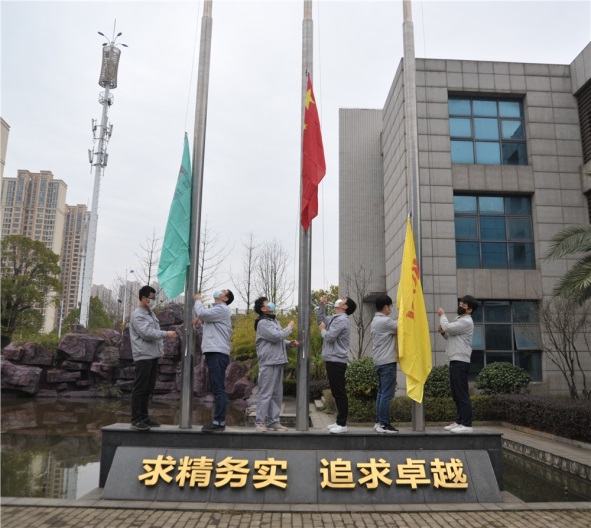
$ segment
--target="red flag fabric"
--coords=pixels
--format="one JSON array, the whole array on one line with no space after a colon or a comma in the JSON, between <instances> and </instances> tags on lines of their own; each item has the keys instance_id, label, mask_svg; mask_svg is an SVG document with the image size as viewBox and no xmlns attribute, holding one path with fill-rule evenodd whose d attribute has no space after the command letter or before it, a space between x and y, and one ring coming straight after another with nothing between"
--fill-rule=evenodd
<instances>
[{"instance_id":1,"label":"red flag fabric","mask_svg":"<svg viewBox=\"0 0 591 528\"><path fill-rule=\"evenodd\" d=\"M310 75L308 75L305 102L303 141L302 180L301 225L307 231L313 218L318 215L318 186L326 172L326 166L320 124Z\"/></svg>"}]
</instances>

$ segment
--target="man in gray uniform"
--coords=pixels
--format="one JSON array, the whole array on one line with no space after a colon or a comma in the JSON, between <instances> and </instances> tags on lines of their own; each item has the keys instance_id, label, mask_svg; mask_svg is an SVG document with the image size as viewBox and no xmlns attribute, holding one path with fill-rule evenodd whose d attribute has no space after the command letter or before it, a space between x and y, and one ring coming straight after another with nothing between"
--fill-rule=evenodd
<instances>
[{"instance_id":1,"label":"man in gray uniform","mask_svg":"<svg viewBox=\"0 0 591 528\"><path fill-rule=\"evenodd\" d=\"M155 289L149 286L144 286L139 291L140 306L132 313L129 324L131 345L135 371L135 376L131 401L131 429L138 431L149 431L151 427L159 427L160 423L150 418L148 412L149 399L154 389L158 372L158 362L163 353L163 341L164 337L173 338L177 335L174 331L162 331L157 318L151 309L155 304Z\"/></svg>"},{"instance_id":2,"label":"man in gray uniform","mask_svg":"<svg viewBox=\"0 0 591 528\"><path fill-rule=\"evenodd\" d=\"M258 376L258 382L259 390L255 424L257 432L272 431L287 431L288 429L280 423L280 415L283 396L283 375L284 365L288 362L287 349L298 345L297 340L291 340L286 339L292 332L295 325L294 321L290 321L286 328L282 329L276 318L275 311L275 304L264 297L259 297L254 304L254 310L259 316L254 324L256 335L256 348L259 369Z\"/></svg>"},{"instance_id":3,"label":"man in gray uniform","mask_svg":"<svg viewBox=\"0 0 591 528\"><path fill-rule=\"evenodd\" d=\"M345 374L347 369L350 344L350 322L348 316L354 313L356 309L356 303L348 297L335 301L335 315L331 317L326 316L327 295L321 297L317 320L323 341L322 348L322 357L325 362L326 370L331 392L335 400L337 411L337 422L328 426L330 434L347 433L348 403Z\"/></svg>"},{"instance_id":4,"label":"man in gray uniform","mask_svg":"<svg viewBox=\"0 0 591 528\"><path fill-rule=\"evenodd\" d=\"M456 405L456 421L444 428L453 433L469 433L473 432L472 423L472 409L469 391L468 378L472 348L472 341L474 325L471 315L478 307L478 303L474 297L467 295L460 299L457 315L453 322L449 322L442 307L437 310L441 320L437 331L447 340L446 357L449 362L450 382L452 397Z\"/></svg>"},{"instance_id":5,"label":"man in gray uniform","mask_svg":"<svg viewBox=\"0 0 591 528\"><path fill-rule=\"evenodd\" d=\"M399 431L390 422L390 404L395 392L398 355L394 337L397 333L398 320L390 318L393 302L389 295L379 295L375 300L376 313L371 324L372 350L372 357L378 379L378 390L376 404L376 419L375 430L379 433L396 433Z\"/></svg>"},{"instance_id":6,"label":"man in gray uniform","mask_svg":"<svg viewBox=\"0 0 591 528\"><path fill-rule=\"evenodd\" d=\"M230 340L232 329L231 316L228 306L234 301L234 294L229 290L219 290L214 293L214 304L209 308L205 308L201 301L201 294L195 294L195 313L199 321L193 323L201 324L203 329L201 348L206 359L211 387L214 397L214 414L212 423L202 426L202 432L213 433L225 431L225 425L227 405L227 399L225 387L225 375L230 359Z\"/></svg>"}]
</instances>

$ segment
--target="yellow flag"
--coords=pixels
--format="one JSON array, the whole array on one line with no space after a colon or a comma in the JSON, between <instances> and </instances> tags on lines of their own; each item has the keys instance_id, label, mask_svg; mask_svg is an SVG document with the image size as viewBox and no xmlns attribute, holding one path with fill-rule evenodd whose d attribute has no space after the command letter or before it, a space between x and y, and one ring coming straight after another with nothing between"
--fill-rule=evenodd
<instances>
[{"instance_id":1,"label":"yellow flag","mask_svg":"<svg viewBox=\"0 0 591 528\"><path fill-rule=\"evenodd\" d=\"M410 398L420 403L422 402L424 385L432 367L432 355L429 328L420 277L410 219L408 219L405 242L403 253L401 275L397 295L397 306L399 314L397 335L398 341L399 365L407 377L407 393Z\"/></svg>"}]
</instances>

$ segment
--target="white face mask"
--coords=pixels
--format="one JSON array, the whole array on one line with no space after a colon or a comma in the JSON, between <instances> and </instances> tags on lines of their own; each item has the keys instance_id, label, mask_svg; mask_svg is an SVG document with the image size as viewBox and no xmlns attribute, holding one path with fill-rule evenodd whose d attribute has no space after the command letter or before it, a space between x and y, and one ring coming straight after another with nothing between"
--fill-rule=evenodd
<instances>
[{"instance_id":1,"label":"white face mask","mask_svg":"<svg viewBox=\"0 0 591 528\"><path fill-rule=\"evenodd\" d=\"M156 299L149 299L148 307L152 308L156 306Z\"/></svg>"}]
</instances>

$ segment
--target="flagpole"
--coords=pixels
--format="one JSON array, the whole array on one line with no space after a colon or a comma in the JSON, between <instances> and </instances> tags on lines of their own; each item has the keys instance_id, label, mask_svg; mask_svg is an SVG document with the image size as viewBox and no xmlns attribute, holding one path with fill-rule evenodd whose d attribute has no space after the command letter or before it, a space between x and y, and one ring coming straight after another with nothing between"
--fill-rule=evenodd
<instances>
[{"instance_id":1,"label":"flagpole","mask_svg":"<svg viewBox=\"0 0 591 528\"><path fill-rule=\"evenodd\" d=\"M414 38L414 31L412 19L412 9L411 0L403 0L403 25L404 47L404 84L405 106L406 156L407 169L411 180L412 198L411 203L413 231L420 276L422 283L422 244L421 221L420 184L419 176L418 153L417 108L416 97L416 72ZM421 432L425 430L424 405L413 401L412 408L412 416L413 430Z\"/></svg>"},{"instance_id":2,"label":"flagpole","mask_svg":"<svg viewBox=\"0 0 591 528\"><path fill-rule=\"evenodd\" d=\"M193 379L195 344L195 337L192 324L193 314L193 296L196 292L196 286L198 282L198 266L199 258L204 159L210 62L212 26L212 0L205 0L202 15L195 116L193 154L193 180L191 218L190 257L190 265L187 271L185 298L185 347L182 362L180 406L180 418L179 429L190 429L192 424L193 392Z\"/></svg>"},{"instance_id":3,"label":"flagpole","mask_svg":"<svg viewBox=\"0 0 591 528\"><path fill-rule=\"evenodd\" d=\"M298 296L298 337L299 345L298 349L296 403L296 430L301 431L308 431L309 427L309 354L310 350L311 266L311 244L312 228L311 223L307 231L300 224L299 245L299 273ZM311 75L313 64L313 35L312 0L304 0L304 13L302 31L302 84L301 88L302 98L301 130L302 134L301 152L303 153L303 138L305 107L305 100L307 88L307 72ZM301 201L303 196L303 178L301 184ZM303 169L303 156L301 165Z\"/></svg>"}]
</instances>

